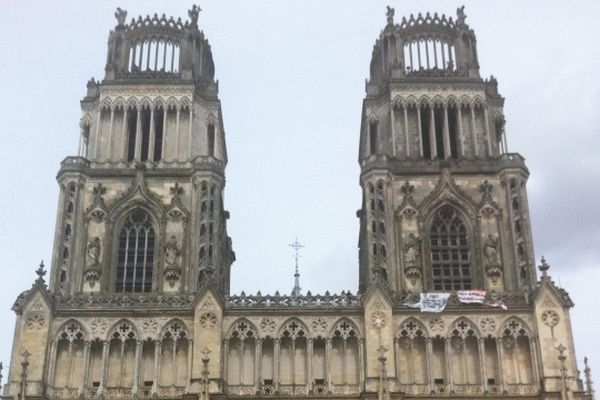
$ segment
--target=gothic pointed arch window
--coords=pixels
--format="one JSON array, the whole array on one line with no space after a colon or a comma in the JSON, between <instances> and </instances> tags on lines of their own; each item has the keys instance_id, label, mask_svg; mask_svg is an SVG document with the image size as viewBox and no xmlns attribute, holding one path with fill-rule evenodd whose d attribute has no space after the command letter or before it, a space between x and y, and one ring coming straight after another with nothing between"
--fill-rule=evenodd
<instances>
[{"instance_id":1,"label":"gothic pointed arch window","mask_svg":"<svg viewBox=\"0 0 600 400\"><path fill-rule=\"evenodd\" d=\"M135 209L126 216L123 224L118 234L118 246L117 259L116 282L115 291L119 293L131 293L150 292L152 287L154 268L155 254L156 232L149 214L142 209Z\"/></svg>"},{"instance_id":2,"label":"gothic pointed arch window","mask_svg":"<svg viewBox=\"0 0 600 400\"><path fill-rule=\"evenodd\" d=\"M434 290L460 290L471 289L473 280L469 239L466 225L459 212L453 207L449 205L444 205L437 210L433 218L430 230L430 241L432 280Z\"/></svg>"}]
</instances>

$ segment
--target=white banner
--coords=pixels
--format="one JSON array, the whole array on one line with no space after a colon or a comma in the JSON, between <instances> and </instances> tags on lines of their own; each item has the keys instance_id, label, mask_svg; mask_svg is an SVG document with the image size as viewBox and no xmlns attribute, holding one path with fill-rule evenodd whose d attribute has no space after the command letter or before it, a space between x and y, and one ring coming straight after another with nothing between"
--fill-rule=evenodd
<instances>
[{"instance_id":1,"label":"white banner","mask_svg":"<svg viewBox=\"0 0 600 400\"><path fill-rule=\"evenodd\" d=\"M435 313L442 312L445 308L448 302L448 299L450 295L449 293L420 293L420 304L421 312L433 312Z\"/></svg>"},{"instance_id":2,"label":"white banner","mask_svg":"<svg viewBox=\"0 0 600 400\"><path fill-rule=\"evenodd\" d=\"M501 300L498 299L492 300L484 304L487 306L496 308L500 308L506 311L508 308L505 302Z\"/></svg>"},{"instance_id":3,"label":"white banner","mask_svg":"<svg viewBox=\"0 0 600 400\"><path fill-rule=\"evenodd\" d=\"M486 290L462 290L456 292L458 299L461 303L477 303L481 304L485 301Z\"/></svg>"}]
</instances>

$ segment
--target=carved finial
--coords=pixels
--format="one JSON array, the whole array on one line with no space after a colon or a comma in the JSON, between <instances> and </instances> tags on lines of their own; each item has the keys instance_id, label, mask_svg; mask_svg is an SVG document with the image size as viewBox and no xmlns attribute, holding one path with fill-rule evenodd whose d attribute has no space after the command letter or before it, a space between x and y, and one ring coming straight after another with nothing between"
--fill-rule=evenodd
<instances>
[{"instance_id":1,"label":"carved finial","mask_svg":"<svg viewBox=\"0 0 600 400\"><path fill-rule=\"evenodd\" d=\"M2 375L3 368L3 364L4 363L0 362L0 389L2 388L2 384L3 374ZM586 359L587 361L587 358Z\"/></svg>"},{"instance_id":2,"label":"carved finial","mask_svg":"<svg viewBox=\"0 0 600 400\"><path fill-rule=\"evenodd\" d=\"M412 185L410 185L409 181L406 181L404 185L401 186L401 191L404 195L408 195L412 194L414 190L414 186Z\"/></svg>"},{"instance_id":3,"label":"carved finial","mask_svg":"<svg viewBox=\"0 0 600 400\"><path fill-rule=\"evenodd\" d=\"M98 183L93 189L93 193L95 198L97 198L103 196L106 192L107 191L106 187L103 186L102 183Z\"/></svg>"},{"instance_id":4,"label":"carved finial","mask_svg":"<svg viewBox=\"0 0 600 400\"><path fill-rule=\"evenodd\" d=\"M184 191L183 187L179 186L178 182L177 184L176 182L174 186L170 188L170 192L172 196L178 198L182 195L183 195Z\"/></svg>"},{"instance_id":5,"label":"carved finial","mask_svg":"<svg viewBox=\"0 0 600 400\"><path fill-rule=\"evenodd\" d=\"M565 360L568 358L564 354L566 348L561 344L555 348L559 351L558 361L559 359L560 365L561 388L561 400L568 400L567 394L568 390L566 379L566 373Z\"/></svg>"},{"instance_id":6,"label":"carved finial","mask_svg":"<svg viewBox=\"0 0 600 400\"><path fill-rule=\"evenodd\" d=\"M387 348L382 345L377 349L378 354L379 352L380 357L379 358L381 362L382 357L385 361L385 353L388 351Z\"/></svg>"},{"instance_id":7,"label":"carved finial","mask_svg":"<svg viewBox=\"0 0 600 400\"><path fill-rule=\"evenodd\" d=\"M297 297L301 295L301 289L299 281L300 276L299 271L298 261L300 257L299 252L305 246L300 243L296 237L295 241L289 245L294 251L295 265L294 282L294 286L291 294L293 297Z\"/></svg>"},{"instance_id":8,"label":"carved finial","mask_svg":"<svg viewBox=\"0 0 600 400\"><path fill-rule=\"evenodd\" d=\"M465 6L463 5L457 9L457 25L464 25L465 23L466 16L464 12Z\"/></svg>"},{"instance_id":9,"label":"carved finial","mask_svg":"<svg viewBox=\"0 0 600 400\"><path fill-rule=\"evenodd\" d=\"M547 277L547 271L549 270L550 266L551 265L548 265L544 257L542 256L541 260L541 264L538 267L538 268L542 274L543 277Z\"/></svg>"},{"instance_id":10,"label":"carved finial","mask_svg":"<svg viewBox=\"0 0 600 400\"><path fill-rule=\"evenodd\" d=\"M490 195L493 190L493 185L491 185L486 179L480 186L480 191L486 195Z\"/></svg>"},{"instance_id":11,"label":"carved finial","mask_svg":"<svg viewBox=\"0 0 600 400\"><path fill-rule=\"evenodd\" d=\"M39 265L39 266L36 271L36 273L38 277L35 282L35 284L45 286L45 281L44 276L46 275L45 266L43 260L42 260Z\"/></svg>"},{"instance_id":12,"label":"carved finial","mask_svg":"<svg viewBox=\"0 0 600 400\"><path fill-rule=\"evenodd\" d=\"M387 10L386 12L387 22L388 25L393 25L394 21L394 19L395 9L389 6L386 6Z\"/></svg>"},{"instance_id":13,"label":"carved finial","mask_svg":"<svg viewBox=\"0 0 600 400\"><path fill-rule=\"evenodd\" d=\"M193 28L197 28L197 23L200 10L201 11L202 11L200 7L195 5L194 4L190 10L188 10L188 14L191 20L191 25Z\"/></svg>"},{"instance_id":14,"label":"carved finial","mask_svg":"<svg viewBox=\"0 0 600 400\"><path fill-rule=\"evenodd\" d=\"M117 20L117 26L119 27L123 27L125 24L126 19L127 15L127 11L122 9L119 7L118 6L114 14Z\"/></svg>"},{"instance_id":15,"label":"carved finial","mask_svg":"<svg viewBox=\"0 0 600 400\"><path fill-rule=\"evenodd\" d=\"M591 370L588 364L588 358L584 356L584 367L585 365L584 371L586 386L586 394L591 397L592 400L594 399L595 392L593 388L593 382L591 378ZM1 362L0 365L1 367Z\"/></svg>"}]
</instances>

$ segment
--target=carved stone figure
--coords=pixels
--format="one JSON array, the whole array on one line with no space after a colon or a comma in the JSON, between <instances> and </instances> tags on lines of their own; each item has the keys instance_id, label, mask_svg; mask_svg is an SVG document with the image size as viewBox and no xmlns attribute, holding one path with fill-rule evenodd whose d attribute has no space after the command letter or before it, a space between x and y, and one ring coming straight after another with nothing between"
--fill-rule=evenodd
<instances>
[{"instance_id":1,"label":"carved stone figure","mask_svg":"<svg viewBox=\"0 0 600 400\"><path fill-rule=\"evenodd\" d=\"M114 15L117 20L118 26L122 26L126 23L125 22L127 15L127 11L122 9L119 7L118 7Z\"/></svg>"},{"instance_id":2,"label":"carved stone figure","mask_svg":"<svg viewBox=\"0 0 600 400\"><path fill-rule=\"evenodd\" d=\"M489 234L487 239L484 245L484 253L488 261L488 265L496 265L500 264L498 252L498 239L493 238L493 235Z\"/></svg>"},{"instance_id":3,"label":"carved stone figure","mask_svg":"<svg viewBox=\"0 0 600 400\"><path fill-rule=\"evenodd\" d=\"M179 257L181 252L175 236L171 236L170 240L169 240L165 246L165 261L166 265L171 266L176 266Z\"/></svg>"},{"instance_id":4,"label":"carved stone figure","mask_svg":"<svg viewBox=\"0 0 600 400\"><path fill-rule=\"evenodd\" d=\"M405 244L404 255L405 267L411 267L418 266L419 264L421 240L412 233L410 233Z\"/></svg>"},{"instance_id":5,"label":"carved stone figure","mask_svg":"<svg viewBox=\"0 0 600 400\"><path fill-rule=\"evenodd\" d=\"M99 264L100 262L101 245L101 241L99 237L95 237L87 246L87 258L89 266L94 266Z\"/></svg>"}]
</instances>

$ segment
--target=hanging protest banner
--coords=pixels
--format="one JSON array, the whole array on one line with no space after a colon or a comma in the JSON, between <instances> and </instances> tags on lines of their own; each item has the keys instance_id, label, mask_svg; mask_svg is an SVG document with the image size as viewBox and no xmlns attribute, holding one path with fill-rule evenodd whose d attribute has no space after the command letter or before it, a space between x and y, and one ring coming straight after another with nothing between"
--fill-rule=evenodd
<instances>
[{"instance_id":1,"label":"hanging protest banner","mask_svg":"<svg viewBox=\"0 0 600 400\"><path fill-rule=\"evenodd\" d=\"M420 304L421 312L433 312L435 313L442 312L445 308L448 302L448 299L450 295L449 293L420 293Z\"/></svg>"},{"instance_id":2,"label":"hanging protest banner","mask_svg":"<svg viewBox=\"0 0 600 400\"><path fill-rule=\"evenodd\" d=\"M461 303L477 303L481 304L485 301L486 290L479 290L466 290L456 291L458 299Z\"/></svg>"},{"instance_id":3,"label":"hanging protest banner","mask_svg":"<svg viewBox=\"0 0 600 400\"><path fill-rule=\"evenodd\" d=\"M487 306L497 308L501 308L506 311L508 308L505 302L501 300L497 299L492 299L492 300L485 303L483 303Z\"/></svg>"}]
</instances>

